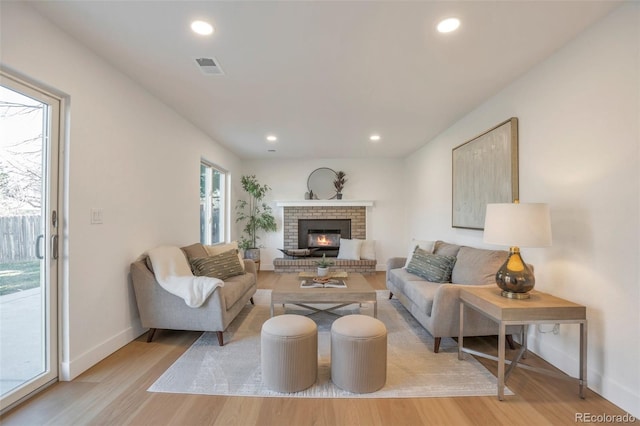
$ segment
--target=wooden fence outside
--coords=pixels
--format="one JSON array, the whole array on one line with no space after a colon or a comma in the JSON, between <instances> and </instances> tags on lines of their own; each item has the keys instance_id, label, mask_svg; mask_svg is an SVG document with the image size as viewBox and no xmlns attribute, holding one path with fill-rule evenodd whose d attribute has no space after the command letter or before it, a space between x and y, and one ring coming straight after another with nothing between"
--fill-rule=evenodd
<instances>
[{"instance_id":1,"label":"wooden fence outside","mask_svg":"<svg viewBox=\"0 0 640 426\"><path fill-rule=\"evenodd\" d=\"M0 263L6 263L36 260L36 241L41 232L41 217L37 215L32 215L28 216L12 216L0 217Z\"/></svg>"}]
</instances>

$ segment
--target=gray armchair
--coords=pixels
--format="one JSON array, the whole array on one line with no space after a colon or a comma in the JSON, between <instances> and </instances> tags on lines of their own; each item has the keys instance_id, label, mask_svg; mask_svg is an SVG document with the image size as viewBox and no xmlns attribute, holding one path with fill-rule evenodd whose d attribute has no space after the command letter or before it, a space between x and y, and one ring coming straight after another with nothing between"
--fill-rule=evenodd
<instances>
[{"instance_id":1,"label":"gray armchair","mask_svg":"<svg viewBox=\"0 0 640 426\"><path fill-rule=\"evenodd\" d=\"M224 346L223 332L248 302L253 303L253 296L257 289L257 284L255 263L250 260L245 260L245 274L232 277L227 279L223 287L217 287L201 307L193 308L186 305L183 299L168 292L159 285L151 268L151 263L146 256L131 264L131 277L142 326L150 329L147 341L151 342L157 329L188 330L197 331L216 331L220 346ZM199 244L182 248L188 258L207 255L203 246ZM199 245L202 251L198 250Z\"/></svg>"}]
</instances>

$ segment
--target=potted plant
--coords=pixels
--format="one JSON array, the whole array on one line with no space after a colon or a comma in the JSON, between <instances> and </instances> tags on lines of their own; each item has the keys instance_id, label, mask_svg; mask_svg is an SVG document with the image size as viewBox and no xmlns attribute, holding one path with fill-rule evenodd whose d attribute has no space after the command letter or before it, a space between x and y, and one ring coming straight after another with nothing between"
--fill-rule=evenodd
<instances>
[{"instance_id":1,"label":"potted plant","mask_svg":"<svg viewBox=\"0 0 640 426\"><path fill-rule=\"evenodd\" d=\"M337 192L336 196L338 200L342 200L342 190L347 180L346 179L346 175L343 171L340 171L336 172L336 177L333 182L335 188Z\"/></svg>"},{"instance_id":2,"label":"potted plant","mask_svg":"<svg viewBox=\"0 0 640 426\"><path fill-rule=\"evenodd\" d=\"M262 201L271 188L267 185L261 185L258 181L255 175L241 177L241 184L243 189L249 196L249 200L238 200L235 208L237 213L236 222L246 222L243 229L243 235L239 243L239 247L244 249L244 257L256 261L260 261L260 252L257 241L260 240L256 233L261 232L276 231L276 222L272 212L271 207Z\"/></svg>"},{"instance_id":3,"label":"potted plant","mask_svg":"<svg viewBox=\"0 0 640 426\"><path fill-rule=\"evenodd\" d=\"M329 267L333 265L335 263L334 262L327 259L326 258L326 254L323 254L322 259L319 259L321 260L315 262L317 266L317 275L320 277L326 276L328 275Z\"/></svg>"}]
</instances>

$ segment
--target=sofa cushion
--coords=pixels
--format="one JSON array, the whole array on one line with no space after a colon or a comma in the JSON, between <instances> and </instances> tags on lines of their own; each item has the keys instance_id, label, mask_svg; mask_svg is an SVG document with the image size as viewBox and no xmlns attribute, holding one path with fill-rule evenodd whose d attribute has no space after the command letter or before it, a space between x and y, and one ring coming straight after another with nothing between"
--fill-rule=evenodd
<instances>
[{"instance_id":1,"label":"sofa cushion","mask_svg":"<svg viewBox=\"0 0 640 426\"><path fill-rule=\"evenodd\" d=\"M396 291L403 292L405 286L408 281L425 281L425 279L409 272L408 272L406 268L400 268L396 269L393 269L389 271L387 279L396 287Z\"/></svg>"},{"instance_id":2,"label":"sofa cushion","mask_svg":"<svg viewBox=\"0 0 640 426\"><path fill-rule=\"evenodd\" d=\"M435 295L438 289L443 284L439 283L434 283L426 281L409 281L405 283L404 292L407 298L411 300L418 308L421 311L430 316L432 311Z\"/></svg>"},{"instance_id":3,"label":"sofa cushion","mask_svg":"<svg viewBox=\"0 0 640 426\"><path fill-rule=\"evenodd\" d=\"M447 256L457 256L458 252L462 246L457 245L448 243L441 241L436 241L433 252L435 254Z\"/></svg>"},{"instance_id":4,"label":"sofa cushion","mask_svg":"<svg viewBox=\"0 0 640 426\"><path fill-rule=\"evenodd\" d=\"M432 241L412 239L409 245L408 254L406 259L405 268L407 267L411 259L416 248L418 247L430 253L433 253L435 242L436 241Z\"/></svg>"},{"instance_id":5,"label":"sofa cushion","mask_svg":"<svg viewBox=\"0 0 640 426\"><path fill-rule=\"evenodd\" d=\"M203 258L209 256L204 247L201 243L196 243L191 245L180 248L186 256L189 261L196 258Z\"/></svg>"},{"instance_id":6,"label":"sofa cushion","mask_svg":"<svg viewBox=\"0 0 640 426\"><path fill-rule=\"evenodd\" d=\"M194 275L199 276L205 276L217 278L223 280L223 281L233 276L239 275L244 273L244 270L237 256L237 250L233 249L213 256L195 258L190 261Z\"/></svg>"},{"instance_id":7,"label":"sofa cushion","mask_svg":"<svg viewBox=\"0 0 640 426\"><path fill-rule=\"evenodd\" d=\"M457 255L457 260L452 272L451 283L460 284L478 285L485 284L491 284L495 283L495 275L498 270L506 260L508 256L508 252L500 250L490 250L467 247L461 247Z\"/></svg>"},{"instance_id":8,"label":"sofa cushion","mask_svg":"<svg viewBox=\"0 0 640 426\"><path fill-rule=\"evenodd\" d=\"M231 277L225 280L225 285L221 290L225 303L227 311L255 284L255 275L252 273L244 273L244 274Z\"/></svg>"},{"instance_id":9,"label":"sofa cushion","mask_svg":"<svg viewBox=\"0 0 640 426\"><path fill-rule=\"evenodd\" d=\"M456 262L456 257L452 256L445 256L428 253L428 252L417 247L406 269L410 273L415 274L431 282L440 283L450 282L452 270Z\"/></svg>"}]
</instances>

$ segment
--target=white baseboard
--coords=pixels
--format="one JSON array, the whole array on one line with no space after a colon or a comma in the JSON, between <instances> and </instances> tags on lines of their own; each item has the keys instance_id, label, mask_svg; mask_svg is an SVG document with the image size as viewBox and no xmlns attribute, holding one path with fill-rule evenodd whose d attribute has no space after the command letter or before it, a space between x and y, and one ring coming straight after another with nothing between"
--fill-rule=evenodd
<instances>
[{"instance_id":1,"label":"white baseboard","mask_svg":"<svg viewBox=\"0 0 640 426\"><path fill-rule=\"evenodd\" d=\"M102 360L144 333L147 329L129 327L121 332L100 344L92 348L73 360L61 362L60 366L59 377L59 381L71 381L84 372Z\"/></svg>"},{"instance_id":2,"label":"white baseboard","mask_svg":"<svg viewBox=\"0 0 640 426\"><path fill-rule=\"evenodd\" d=\"M587 387L604 398L621 408L636 418L640 418L640 394L637 389L630 389L620 384L605 378L597 371L587 368ZM579 356L577 347L575 354L569 354L559 350L551 345L545 344L539 339L535 333L530 332L528 335L528 349L534 353L572 377L577 377L579 366ZM576 394L579 388L576 384ZM610 413L598 413L601 414L612 414ZM589 362L587 358L587 366Z\"/></svg>"}]
</instances>

